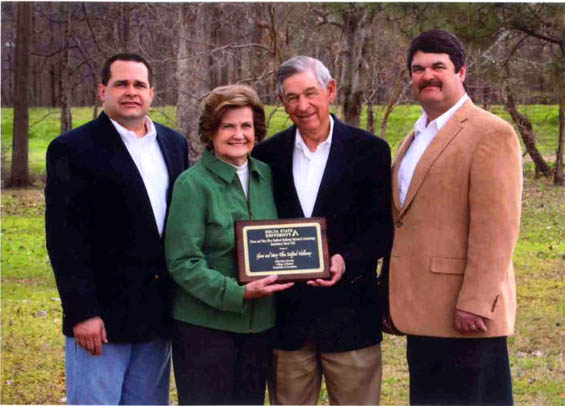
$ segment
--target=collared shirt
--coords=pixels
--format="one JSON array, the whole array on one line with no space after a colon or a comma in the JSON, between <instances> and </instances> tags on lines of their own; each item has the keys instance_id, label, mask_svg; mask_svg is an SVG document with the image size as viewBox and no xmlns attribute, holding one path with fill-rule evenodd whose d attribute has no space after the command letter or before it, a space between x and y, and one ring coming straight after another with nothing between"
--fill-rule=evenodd
<instances>
[{"instance_id":1,"label":"collared shirt","mask_svg":"<svg viewBox=\"0 0 565 406\"><path fill-rule=\"evenodd\" d=\"M447 122L464 103L469 98L465 93L452 107L440 116L426 125L428 118L424 110L421 116L414 125L414 130L415 134L414 139L405 154L400 165L398 173L399 191L400 205L404 206L406 197L414 172L419 161L424 153L439 131L444 127Z\"/></svg>"},{"instance_id":2,"label":"collared shirt","mask_svg":"<svg viewBox=\"0 0 565 406\"><path fill-rule=\"evenodd\" d=\"M169 176L166 164L162 153L157 141L157 135L155 127L151 119L146 116L145 121L147 132L145 136L139 137L133 132L125 128L115 121L111 120L114 126L120 135L142 178L150 201L157 226L160 235L162 235L166 215L167 205L167 192L169 184Z\"/></svg>"},{"instance_id":3,"label":"collared shirt","mask_svg":"<svg viewBox=\"0 0 565 406\"><path fill-rule=\"evenodd\" d=\"M330 126L328 138L317 146L316 151L313 152L309 150L302 137L297 127L293 154L293 174L294 182L300 203L305 217L311 217L330 151L332 139L334 123L333 119L330 115Z\"/></svg>"}]
</instances>

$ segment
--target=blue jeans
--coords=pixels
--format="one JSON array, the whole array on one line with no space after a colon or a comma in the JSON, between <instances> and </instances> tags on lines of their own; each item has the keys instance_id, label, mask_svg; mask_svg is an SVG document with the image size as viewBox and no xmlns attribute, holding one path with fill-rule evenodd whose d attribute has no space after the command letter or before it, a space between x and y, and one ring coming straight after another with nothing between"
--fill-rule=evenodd
<instances>
[{"instance_id":1,"label":"blue jeans","mask_svg":"<svg viewBox=\"0 0 565 406\"><path fill-rule=\"evenodd\" d=\"M146 343L132 344L103 344L102 356L92 356L89 352L78 345L73 338L66 337L66 370L67 404L95 404L130 405L134 404L145 405L151 404L160 405L169 405L169 400L171 346L170 341L160 338Z\"/></svg>"}]
</instances>

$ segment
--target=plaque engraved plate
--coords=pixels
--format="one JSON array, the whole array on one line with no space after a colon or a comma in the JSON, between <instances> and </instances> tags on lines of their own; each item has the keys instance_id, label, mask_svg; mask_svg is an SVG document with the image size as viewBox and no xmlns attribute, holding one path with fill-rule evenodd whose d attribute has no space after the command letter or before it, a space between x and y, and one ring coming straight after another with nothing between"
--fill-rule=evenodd
<instances>
[{"instance_id":1,"label":"plaque engraved plate","mask_svg":"<svg viewBox=\"0 0 565 406\"><path fill-rule=\"evenodd\" d=\"M329 259L326 232L326 222L324 218L301 218L295 219L245 221L236 221L236 241L239 271L238 275L240 283L245 283L271 275L278 274L278 280L285 281L294 281L314 279L329 279Z\"/></svg>"}]
</instances>

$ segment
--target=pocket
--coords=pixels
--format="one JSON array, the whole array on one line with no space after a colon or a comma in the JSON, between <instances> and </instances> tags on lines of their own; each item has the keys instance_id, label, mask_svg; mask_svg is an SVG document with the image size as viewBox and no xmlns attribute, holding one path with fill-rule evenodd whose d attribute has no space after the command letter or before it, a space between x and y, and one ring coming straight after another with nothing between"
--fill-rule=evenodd
<instances>
[{"instance_id":1,"label":"pocket","mask_svg":"<svg viewBox=\"0 0 565 406\"><path fill-rule=\"evenodd\" d=\"M464 275L466 260L462 258L452 258L432 257L430 267L430 271L434 273L446 274L459 275Z\"/></svg>"}]
</instances>

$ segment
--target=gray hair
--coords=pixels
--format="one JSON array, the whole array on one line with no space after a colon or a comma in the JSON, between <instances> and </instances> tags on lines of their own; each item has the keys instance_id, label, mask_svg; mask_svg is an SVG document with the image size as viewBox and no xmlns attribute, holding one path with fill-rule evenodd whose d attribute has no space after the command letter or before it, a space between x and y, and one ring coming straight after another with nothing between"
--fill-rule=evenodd
<instances>
[{"instance_id":1,"label":"gray hair","mask_svg":"<svg viewBox=\"0 0 565 406\"><path fill-rule=\"evenodd\" d=\"M280 65L277 76L277 90L279 95L283 95L284 91L283 82L292 75L308 71L312 71L319 85L326 89L332 79L332 77L328 69L320 60L306 56L296 56L286 61Z\"/></svg>"}]
</instances>

